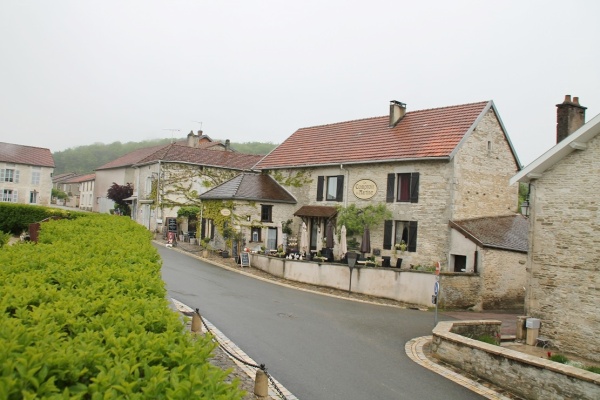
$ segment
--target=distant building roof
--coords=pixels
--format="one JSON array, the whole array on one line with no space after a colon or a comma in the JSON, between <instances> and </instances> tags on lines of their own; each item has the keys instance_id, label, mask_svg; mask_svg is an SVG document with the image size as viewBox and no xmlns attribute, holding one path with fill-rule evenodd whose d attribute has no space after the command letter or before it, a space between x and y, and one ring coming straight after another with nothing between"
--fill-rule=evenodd
<instances>
[{"instance_id":1,"label":"distant building roof","mask_svg":"<svg viewBox=\"0 0 600 400\"><path fill-rule=\"evenodd\" d=\"M265 169L325 165L394 161L427 158L449 158L464 137L472 131L476 124L490 108L495 108L491 100L476 103L407 112L401 120L393 127L389 127L389 116L384 116L318 126L303 128L298 130L265 157L256 165L256 169ZM513 148L513 153L517 162L516 155Z\"/></svg>"},{"instance_id":2,"label":"distant building roof","mask_svg":"<svg viewBox=\"0 0 600 400\"><path fill-rule=\"evenodd\" d=\"M35 147L8 143L0 142L0 162L20 164L54 168L55 166L54 160L51 151L46 148Z\"/></svg>"},{"instance_id":3,"label":"distant building roof","mask_svg":"<svg viewBox=\"0 0 600 400\"><path fill-rule=\"evenodd\" d=\"M92 173L88 174L73 176L61 182L64 183L79 183L93 180L95 179L95 175L96 174Z\"/></svg>"},{"instance_id":4,"label":"distant building roof","mask_svg":"<svg viewBox=\"0 0 600 400\"><path fill-rule=\"evenodd\" d=\"M242 173L222 184L215 187L199 196L201 200L216 200L229 199L253 201L261 201L279 203L285 203L296 204L296 199L271 177L267 175L251 173Z\"/></svg>"},{"instance_id":5,"label":"distant building roof","mask_svg":"<svg viewBox=\"0 0 600 400\"><path fill-rule=\"evenodd\" d=\"M70 173L57 174L52 176L52 182L55 183L60 183L65 181L72 177L77 176L77 174L73 172L68 172Z\"/></svg>"},{"instance_id":6,"label":"distant building roof","mask_svg":"<svg viewBox=\"0 0 600 400\"><path fill-rule=\"evenodd\" d=\"M514 215L469 219L450 222L450 226L457 230L482 247L489 247L528 253L528 220L520 214L514 214Z\"/></svg>"},{"instance_id":7,"label":"distant building roof","mask_svg":"<svg viewBox=\"0 0 600 400\"><path fill-rule=\"evenodd\" d=\"M191 147L184 145L174 143L163 147L141 159L135 164L141 165L158 162L158 161L167 162L187 163L200 165L243 170L249 170L264 156L247 154L229 151L218 151L201 148Z\"/></svg>"},{"instance_id":8,"label":"distant building roof","mask_svg":"<svg viewBox=\"0 0 600 400\"><path fill-rule=\"evenodd\" d=\"M169 146L171 144L164 144L140 149L133 151L122 156L99 167L95 170L100 170L116 168L128 167L133 165L162 148Z\"/></svg>"}]
</instances>

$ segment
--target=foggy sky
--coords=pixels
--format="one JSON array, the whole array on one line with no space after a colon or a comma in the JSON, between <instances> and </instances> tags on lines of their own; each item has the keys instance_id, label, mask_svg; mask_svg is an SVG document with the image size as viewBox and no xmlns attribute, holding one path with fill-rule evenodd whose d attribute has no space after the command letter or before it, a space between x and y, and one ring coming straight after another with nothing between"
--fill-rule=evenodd
<instances>
[{"instance_id":1,"label":"foggy sky","mask_svg":"<svg viewBox=\"0 0 600 400\"><path fill-rule=\"evenodd\" d=\"M359 1L324 0L284 1L50 1L8 0L0 2L0 141L48 148L54 152L75 146L184 136L191 130L201 130L212 138L242 142L255 141L280 143L299 128L388 114L390 99L406 103L408 111L490 100L494 101L522 164L528 164L555 144L556 106L568 94L579 97L582 105L588 107L586 121L600 113L600 29L596 19L600 13L600 1L407 1L381 0Z\"/></svg>"}]
</instances>

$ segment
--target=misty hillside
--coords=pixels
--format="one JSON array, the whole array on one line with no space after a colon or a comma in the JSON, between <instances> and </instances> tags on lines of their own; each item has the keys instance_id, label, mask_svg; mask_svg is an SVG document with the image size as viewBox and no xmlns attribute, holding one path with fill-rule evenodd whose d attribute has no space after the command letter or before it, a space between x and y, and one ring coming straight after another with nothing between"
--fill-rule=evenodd
<instances>
[{"instance_id":1,"label":"misty hillside","mask_svg":"<svg viewBox=\"0 0 600 400\"><path fill-rule=\"evenodd\" d=\"M139 142L126 142L128 143L115 142L110 144L96 143L89 145L71 148L53 153L54 160L56 165L54 175L71 172L80 174L91 173L97 168L132 151L142 148L171 143L173 139L164 139L150 140ZM250 154L266 154L278 145L272 143L256 142L247 142L241 143L231 142L231 148L239 152ZM185 141L185 138L175 140Z\"/></svg>"}]
</instances>

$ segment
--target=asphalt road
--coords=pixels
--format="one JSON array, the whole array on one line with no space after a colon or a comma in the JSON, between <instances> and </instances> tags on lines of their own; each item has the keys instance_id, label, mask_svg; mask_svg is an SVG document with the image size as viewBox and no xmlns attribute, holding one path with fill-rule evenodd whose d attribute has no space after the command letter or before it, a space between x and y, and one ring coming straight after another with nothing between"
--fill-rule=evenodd
<instances>
[{"instance_id":1,"label":"asphalt road","mask_svg":"<svg viewBox=\"0 0 600 400\"><path fill-rule=\"evenodd\" d=\"M265 364L270 374L301 400L454 399L483 399L479 395L416 364L405 353L404 344L412 338L431 334L434 321L434 313L360 303L292 289L259 280L215 266L161 246L157 246L163 260L162 276L170 296L196 309L256 362Z\"/></svg>"}]
</instances>

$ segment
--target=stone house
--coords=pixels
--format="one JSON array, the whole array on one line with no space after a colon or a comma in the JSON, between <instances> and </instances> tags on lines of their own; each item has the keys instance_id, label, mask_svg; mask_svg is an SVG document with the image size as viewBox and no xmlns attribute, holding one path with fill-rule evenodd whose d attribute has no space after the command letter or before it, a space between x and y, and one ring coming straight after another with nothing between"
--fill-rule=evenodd
<instances>
[{"instance_id":1,"label":"stone house","mask_svg":"<svg viewBox=\"0 0 600 400\"><path fill-rule=\"evenodd\" d=\"M66 173L53 178L53 187L67 194L68 198L64 200L56 200L56 203L63 206L78 208L81 206L82 197L84 198L86 204L86 208L81 208L85 210L91 211L94 200L94 192L95 174L87 174L81 175L73 173ZM87 192L82 196L82 191Z\"/></svg>"},{"instance_id":2,"label":"stone house","mask_svg":"<svg viewBox=\"0 0 600 400\"><path fill-rule=\"evenodd\" d=\"M227 244L227 238L223 234L228 226L235 232L239 233L236 239L240 242L240 247L246 248L250 251L260 251L264 247L267 251L276 252L280 244L288 244L296 241L290 237L284 237L284 227L295 209L296 201L294 197L271 177L265 174L249 173L241 173L235 177L207 191L199 196L203 206L203 216L201 234L202 239L206 237L211 239L211 245L216 248L227 249L231 248L235 257L239 247L232 243Z\"/></svg>"},{"instance_id":3,"label":"stone house","mask_svg":"<svg viewBox=\"0 0 600 400\"><path fill-rule=\"evenodd\" d=\"M95 174L90 174L71 176L61 181L60 185L65 189L63 189L69 196L68 201L64 204L65 206L76 207L82 210L88 211L92 211L94 202Z\"/></svg>"},{"instance_id":4,"label":"stone house","mask_svg":"<svg viewBox=\"0 0 600 400\"><path fill-rule=\"evenodd\" d=\"M384 263L389 256L390 265L405 268L430 269L440 261L443 276L469 273L465 271L455 272L456 255L451 253L451 230L448 222L485 217L512 216L517 212L518 186L509 184L510 178L520 169L520 164L494 103L490 101L408 112L404 103L391 101L389 115L299 129L258 163L254 168L271 176L291 193L298 201L294 230L298 230L302 220L307 223L312 251L319 250L323 244L318 243L329 220L335 219L335 213L329 211L354 204L360 208L370 205L385 204L393 218L369 229L372 254ZM474 277L467 282L470 291L480 286L478 274L470 274ZM403 240L407 247L403 252L395 249ZM493 257L488 257L485 262L499 262ZM480 265L480 271L487 269L488 265ZM503 269L502 264L489 267ZM338 254L337 243L333 254ZM446 289L453 290L450 282Z\"/></svg>"},{"instance_id":5,"label":"stone house","mask_svg":"<svg viewBox=\"0 0 600 400\"><path fill-rule=\"evenodd\" d=\"M74 191L78 191L78 185L74 184L66 183L71 178L78 176L79 175L73 172L70 172L57 175L53 175L52 180L53 188L61 191L67 194L68 198L64 200L62 199L52 198L52 204L56 204L64 206L75 207L76 205L74 195Z\"/></svg>"},{"instance_id":6,"label":"stone house","mask_svg":"<svg viewBox=\"0 0 600 400\"><path fill-rule=\"evenodd\" d=\"M600 337L597 330L600 325L598 306L600 299L600 215L598 211L600 194L600 114L585 124L585 108L580 105L577 97L566 96L564 102L557 105L557 144L511 178L512 183L520 182L529 184L529 247L527 263L527 288L525 302L526 315L541 319L540 334L550 339L553 345L561 350L600 362Z\"/></svg>"},{"instance_id":7,"label":"stone house","mask_svg":"<svg viewBox=\"0 0 600 400\"><path fill-rule=\"evenodd\" d=\"M0 201L26 204L51 205L52 177L55 165L52 154L49 149L8 143L0 142Z\"/></svg>"},{"instance_id":8,"label":"stone house","mask_svg":"<svg viewBox=\"0 0 600 400\"><path fill-rule=\"evenodd\" d=\"M448 270L455 273L444 276L444 302L458 308L472 308L477 311L485 309L522 309L525 295L527 248L528 220L520 214L450 221L450 253L448 261ZM482 279L464 279L463 273L479 275Z\"/></svg>"}]
</instances>

